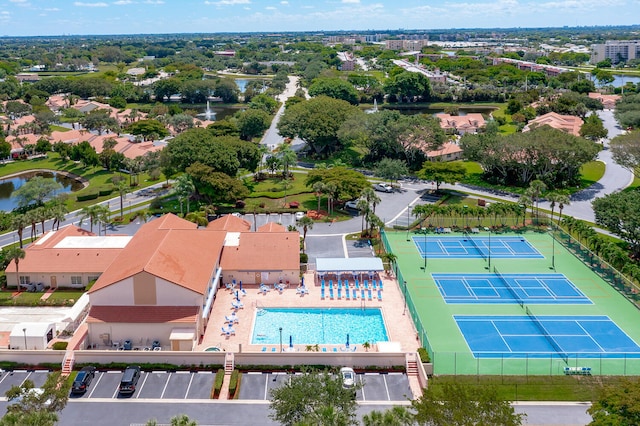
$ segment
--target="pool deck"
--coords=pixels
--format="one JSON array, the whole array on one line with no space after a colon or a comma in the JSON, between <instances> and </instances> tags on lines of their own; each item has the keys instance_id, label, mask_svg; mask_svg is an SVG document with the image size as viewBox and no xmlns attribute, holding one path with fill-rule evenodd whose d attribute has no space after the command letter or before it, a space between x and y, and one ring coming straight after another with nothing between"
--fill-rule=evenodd
<instances>
[{"instance_id":1,"label":"pool deck","mask_svg":"<svg viewBox=\"0 0 640 426\"><path fill-rule=\"evenodd\" d=\"M313 308L333 307L340 308L381 307L390 342L396 342L400 344L402 352L416 352L420 344L408 311L404 313L404 304L401 292L396 280L383 274L382 278L384 286L382 293L382 301L377 301L377 292L373 292L373 300L360 300L330 299L328 287L325 291L325 300L321 299L320 283L314 283L313 272L305 273L305 280L309 293L304 295L298 294L295 286L291 286L280 292L272 290L263 295L256 286L244 286L247 295L240 297L244 307L236 311L238 323L234 324L235 334L227 337L220 329L225 326L225 316L229 316L233 311L231 305L235 297L234 292L224 288L218 290L206 332L201 342L195 350L204 350L209 347L216 346L228 352L239 352L242 343L242 352L261 352L263 347L267 345L269 352L275 345L251 344L251 333L256 310L262 308L302 308L306 307ZM330 352L334 346L339 349L344 345L322 345ZM305 351L307 345L294 345L297 351ZM356 345L358 353L366 351L360 345ZM378 351L378 347L372 347L369 351Z\"/></svg>"}]
</instances>

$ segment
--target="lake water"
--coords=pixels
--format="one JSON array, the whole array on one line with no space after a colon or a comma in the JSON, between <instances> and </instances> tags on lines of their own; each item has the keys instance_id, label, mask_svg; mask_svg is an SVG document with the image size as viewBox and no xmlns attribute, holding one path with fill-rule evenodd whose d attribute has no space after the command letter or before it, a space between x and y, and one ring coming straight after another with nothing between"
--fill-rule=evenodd
<instances>
[{"instance_id":1,"label":"lake water","mask_svg":"<svg viewBox=\"0 0 640 426\"><path fill-rule=\"evenodd\" d=\"M621 87L628 83L629 82L633 82L631 83L636 84L640 83L640 77L634 76L618 75L614 75L614 81L610 84L616 87Z\"/></svg>"},{"instance_id":2,"label":"lake water","mask_svg":"<svg viewBox=\"0 0 640 426\"><path fill-rule=\"evenodd\" d=\"M63 188L56 193L65 193L77 191L83 188L82 183L76 179L70 178L62 174L54 172L36 171L38 172L26 172L11 178L1 179L0 182L0 210L10 212L18 205L12 197L13 192L19 188L31 178L35 176L40 176L51 179L52 178L57 182L61 184Z\"/></svg>"}]
</instances>

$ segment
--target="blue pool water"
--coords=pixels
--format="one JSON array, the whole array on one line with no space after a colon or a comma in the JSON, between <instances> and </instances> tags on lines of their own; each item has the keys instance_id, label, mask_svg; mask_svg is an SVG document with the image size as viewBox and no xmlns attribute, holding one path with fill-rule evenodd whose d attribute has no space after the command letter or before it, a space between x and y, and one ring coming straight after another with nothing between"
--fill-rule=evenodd
<instances>
[{"instance_id":1,"label":"blue pool water","mask_svg":"<svg viewBox=\"0 0 640 426\"><path fill-rule=\"evenodd\" d=\"M278 328L282 327L282 343L288 346L291 338L293 344L330 344L337 345L346 343L347 333L351 344L373 343L388 341L388 337L381 310L377 308L275 308L265 308L257 311L255 318L252 336L252 344L280 344L280 332Z\"/></svg>"}]
</instances>

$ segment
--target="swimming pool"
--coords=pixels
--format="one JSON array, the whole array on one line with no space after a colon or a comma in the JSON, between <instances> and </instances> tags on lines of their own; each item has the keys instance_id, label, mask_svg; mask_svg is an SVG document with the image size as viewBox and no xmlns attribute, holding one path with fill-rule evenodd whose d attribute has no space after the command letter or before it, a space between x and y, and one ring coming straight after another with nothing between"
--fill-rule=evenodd
<instances>
[{"instance_id":1,"label":"swimming pool","mask_svg":"<svg viewBox=\"0 0 640 426\"><path fill-rule=\"evenodd\" d=\"M374 343L388 341L388 337L381 309L375 308L267 308L256 311L252 335L252 344L279 344L281 336L284 344L288 345L291 338L293 344L345 344L348 333L350 344ZM280 333L280 327L282 327L282 335Z\"/></svg>"}]
</instances>

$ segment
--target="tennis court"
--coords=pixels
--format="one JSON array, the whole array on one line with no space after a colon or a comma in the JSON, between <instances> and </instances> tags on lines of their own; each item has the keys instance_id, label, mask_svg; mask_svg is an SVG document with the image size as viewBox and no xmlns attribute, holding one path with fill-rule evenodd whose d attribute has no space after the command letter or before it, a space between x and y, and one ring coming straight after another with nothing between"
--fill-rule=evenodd
<instances>
[{"instance_id":1,"label":"tennis court","mask_svg":"<svg viewBox=\"0 0 640 426\"><path fill-rule=\"evenodd\" d=\"M580 354L580 358L610 358L631 357L640 358L640 347L607 316L552 316L548 315L532 317L528 316L484 316L456 315L454 318L471 351L477 358L502 356L518 358L555 357L566 359L569 354Z\"/></svg>"},{"instance_id":2,"label":"tennis court","mask_svg":"<svg viewBox=\"0 0 640 426\"><path fill-rule=\"evenodd\" d=\"M506 304L521 303L534 304L588 304L592 303L575 285L562 274L487 274L431 274L446 303L483 303Z\"/></svg>"},{"instance_id":3,"label":"tennis court","mask_svg":"<svg viewBox=\"0 0 640 426\"><path fill-rule=\"evenodd\" d=\"M528 258L535 259L545 257L537 250L523 237L518 236L514 237L504 236L464 236L413 236L413 241L420 253L421 257L436 258L487 258L489 255L493 258Z\"/></svg>"}]
</instances>

